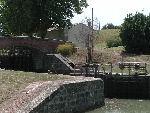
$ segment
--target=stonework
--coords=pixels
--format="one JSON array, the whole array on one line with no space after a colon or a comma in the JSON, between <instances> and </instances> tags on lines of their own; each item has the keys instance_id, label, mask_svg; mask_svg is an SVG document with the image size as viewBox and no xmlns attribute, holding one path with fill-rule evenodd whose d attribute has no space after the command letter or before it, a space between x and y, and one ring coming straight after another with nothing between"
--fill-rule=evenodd
<instances>
[{"instance_id":1,"label":"stonework","mask_svg":"<svg viewBox=\"0 0 150 113\"><path fill-rule=\"evenodd\" d=\"M92 109L103 106L104 104L104 84L102 80L98 78L84 77L72 77L72 79L56 81L54 82L48 82L39 84L37 85L30 85L32 86L36 86L36 88L30 87L26 88L31 90L29 91L25 91L29 93L36 92L37 89L38 91L38 85L39 85L39 87L42 87L43 84L46 87L43 87L39 93L36 93L36 96L33 98L31 95L32 99L28 99L28 102L25 101L20 104L21 106L16 109L15 113L60 113L79 113ZM8 110L7 110L8 112L10 111ZM14 102L16 101L15 99Z\"/></svg>"},{"instance_id":2,"label":"stonework","mask_svg":"<svg viewBox=\"0 0 150 113\"><path fill-rule=\"evenodd\" d=\"M103 82L99 79L88 78L84 78L84 79L77 80L64 82L59 86L57 90L55 90L52 94L45 98L46 99L42 102L29 113L32 113L69 113L73 113L80 112L80 113L92 108L100 107L104 105L104 97L103 86Z\"/></svg>"},{"instance_id":3,"label":"stonework","mask_svg":"<svg viewBox=\"0 0 150 113\"><path fill-rule=\"evenodd\" d=\"M47 56L45 56L44 60L44 64L43 68L46 70L48 70L52 72L54 71L55 73L62 74L68 74L74 71L73 67L70 65L72 63L74 65L72 61L68 60L67 58L62 56L63 55L57 54L47 54ZM53 70L52 68L53 65Z\"/></svg>"},{"instance_id":4,"label":"stonework","mask_svg":"<svg viewBox=\"0 0 150 113\"><path fill-rule=\"evenodd\" d=\"M70 30L69 28L68 35L68 41L72 42L76 42L77 46L78 47L82 47L83 48L87 47L88 41L88 37L90 36L91 38L92 32L91 28L90 30L89 27L81 23L76 25L74 25Z\"/></svg>"},{"instance_id":5,"label":"stonework","mask_svg":"<svg viewBox=\"0 0 150 113\"><path fill-rule=\"evenodd\" d=\"M45 37L49 39L63 40L66 41L65 38L64 30L62 29L56 29L52 28L54 29L50 28L52 29L48 28L51 30L48 30L46 36Z\"/></svg>"},{"instance_id":6,"label":"stonework","mask_svg":"<svg viewBox=\"0 0 150 113\"><path fill-rule=\"evenodd\" d=\"M0 36L0 49L7 49L13 47L27 47L32 49L36 49L40 51L47 52L53 51L54 52L58 46L58 45L62 43L63 42L56 42L52 40L47 40L39 38L34 38L24 37L26 36L22 37L6 37Z\"/></svg>"},{"instance_id":7,"label":"stonework","mask_svg":"<svg viewBox=\"0 0 150 113\"><path fill-rule=\"evenodd\" d=\"M91 28L90 28L84 24L82 23L78 23L80 24L73 25L69 30L66 26L63 30L59 30L54 28L49 28L49 29L46 35L46 38L51 39L56 39L57 41L60 40L72 42L75 42L77 47L80 47L85 48L89 45L88 44L89 37L91 40L92 32Z\"/></svg>"}]
</instances>

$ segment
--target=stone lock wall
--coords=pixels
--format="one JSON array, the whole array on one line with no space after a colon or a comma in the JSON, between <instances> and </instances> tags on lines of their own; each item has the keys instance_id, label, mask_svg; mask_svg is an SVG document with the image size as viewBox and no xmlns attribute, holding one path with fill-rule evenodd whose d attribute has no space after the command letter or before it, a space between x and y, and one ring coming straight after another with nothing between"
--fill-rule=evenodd
<instances>
[{"instance_id":1,"label":"stone lock wall","mask_svg":"<svg viewBox=\"0 0 150 113\"><path fill-rule=\"evenodd\" d=\"M72 77L68 76L69 78L65 80L50 81L42 82L34 82L24 89L19 93L15 96L13 97L9 100L3 103L4 104L0 106L0 113L83 113L84 111L88 111L88 110L103 106L104 104L104 84L102 80L103 79L97 78L88 77L76 76Z\"/></svg>"},{"instance_id":2,"label":"stone lock wall","mask_svg":"<svg viewBox=\"0 0 150 113\"><path fill-rule=\"evenodd\" d=\"M104 87L105 85L104 90L105 98L119 98L136 99L150 99L150 76L148 75L145 76L145 75L132 76L126 75L121 76L120 74L116 74L110 75L112 74L108 74L104 75L98 76L102 78L104 82Z\"/></svg>"},{"instance_id":3,"label":"stone lock wall","mask_svg":"<svg viewBox=\"0 0 150 113\"><path fill-rule=\"evenodd\" d=\"M44 57L46 58L43 58L44 61L43 62L44 66L43 66L45 70L49 70L55 72L63 74L68 74L74 71L73 67L71 67L69 63L73 63L70 61L71 62L67 62L68 59L59 54L48 54ZM53 64L53 69L52 67Z\"/></svg>"},{"instance_id":4,"label":"stone lock wall","mask_svg":"<svg viewBox=\"0 0 150 113\"><path fill-rule=\"evenodd\" d=\"M69 81L61 83L56 85L58 89L54 91L53 92L52 94L47 97L38 105L29 112L32 113L81 113L90 109L91 109L103 106L104 104L104 88L103 81L100 79L89 78L85 78L81 80L74 80L73 82ZM55 85L54 87L56 88ZM58 87L59 86L61 87Z\"/></svg>"}]
</instances>

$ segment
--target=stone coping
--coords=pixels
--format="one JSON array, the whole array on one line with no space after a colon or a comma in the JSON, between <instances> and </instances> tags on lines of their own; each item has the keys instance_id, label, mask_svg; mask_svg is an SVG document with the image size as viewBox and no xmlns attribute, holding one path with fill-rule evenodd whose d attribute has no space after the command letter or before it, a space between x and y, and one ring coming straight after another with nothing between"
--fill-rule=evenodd
<instances>
[{"instance_id":1,"label":"stone coping","mask_svg":"<svg viewBox=\"0 0 150 113\"><path fill-rule=\"evenodd\" d=\"M89 81L102 80L99 78L88 77L78 76L74 76L69 79L63 80L52 81L40 82L34 82L32 83L24 89L20 91L17 95L5 102L0 106L0 113L22 113L22 111L27 111L29 112L35 107L43 101L47 97L50 95L59 88L60 88L61 85L73 83L77 83Z\"/></svg>"},{"instance_id":2,"label":"stone coping","mask_svg":"<svg viewBox=\"0 0 150 113\"><path fill-rule=\"evenodd\" d=\"M65 41L64 40L52 39L46 38L42 39L41 37L33 37L33 38L26 36L0 36L0 40L8 40L6 39L11 40L23 40L21 39L26 40L32 41L30 40L35 41L46 41L56 43L65 43Z\"/></svg>"}]
</instances>

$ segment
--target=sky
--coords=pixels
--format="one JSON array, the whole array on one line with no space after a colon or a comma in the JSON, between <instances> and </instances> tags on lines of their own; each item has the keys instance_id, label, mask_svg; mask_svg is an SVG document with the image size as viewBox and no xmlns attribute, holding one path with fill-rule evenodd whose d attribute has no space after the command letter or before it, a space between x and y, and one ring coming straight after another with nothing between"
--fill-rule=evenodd
<instances>
[{"instance_id":1,"label":"sky","mask_svg":"<svg viewBox=\"0 0 150 113\"><path fill-rule=\"evenodd\" d=\"M96 18L100 21L100 25L101 27L108 23L112 23L114 25L120 25L124 22L124 18L130 13L135 14L136 12L140 12L146 14L144 15L149 15L150 11L150 0L87 0L89 6L83 10L83 13L79 15L75 14L75 17L71 20L73 24L77 23L81 23L83 19L87 18L85 17L92 18L92 7L94 11L94 18Z\"/></svg>"}]
</instances>

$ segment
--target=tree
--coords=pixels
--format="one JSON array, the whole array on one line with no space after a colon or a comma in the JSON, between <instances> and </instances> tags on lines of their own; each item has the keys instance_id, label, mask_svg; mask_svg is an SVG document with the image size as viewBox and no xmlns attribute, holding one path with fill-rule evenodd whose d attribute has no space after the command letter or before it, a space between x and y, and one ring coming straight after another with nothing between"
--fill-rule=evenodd
<instances>
[{"instance_id":1,"label":"tree","mask_svg":"<svg viewBox=\"0 0 150 113\"><path fill-rule=\"evenodd\" d=\"M120 29L121 26L116 26L111 23L108 23L102 27L102 30L109 29Z\"/></svg>"},{"instance_id":2,"label":"tree","mask_svg":"<svg viewBox=\"0 0 150 113\"><path fill-rule=\"evenodd\" d=\"M94 17L93 22L93 29L95 30L99 30L100 28L100 22L97 17ZM80 22L88 26L88 22L91 22L92 25L92 19L90 17L86 17Z\"/></svg>"},{"instance_id":3,"label":"tree","mask_svg":"<svg viewBox=\"0 0 150 113\"><path fill-rule=\"evenodd\" d=\"M149 53L150 47L150 16L145 16L145 15L141 13L137 13L134 15L130 14L129 13L125 19L123 24L122 25L120 33L120 36L122 40L122 42L127 52L138 53Z\"/></svg>"},{"instance_id":4,"label":"tree","mask_svg":"<svg viewBox=\"0 0 150 113\"><path fill-rule=\"evenodd\" d=\"M115 27L112 23L108 23L102 27L102 30L107 29L115 29Z\"/></svg>"},{"instance_id":5,"label":"tree","mask_svg":"<svg viewBox=\"0 0 150 113\"><path fill-rule=\"evenodd\" d=\"M39 35L40 36L44 38L45 35L48 28L53 27L59 28L63 28L66 26L70 26L71 24L70 20L74 15L72 14L76 13L80 14L81 13L83 8L88 6L87 1L85 0L18 0L1 0L0 13L0 19L1 23L5 29L8 34L12 33L18 35L24 34L24 33L30 36L32 36L33 33L38 33Z\"/></svg>"}]
</instances>

